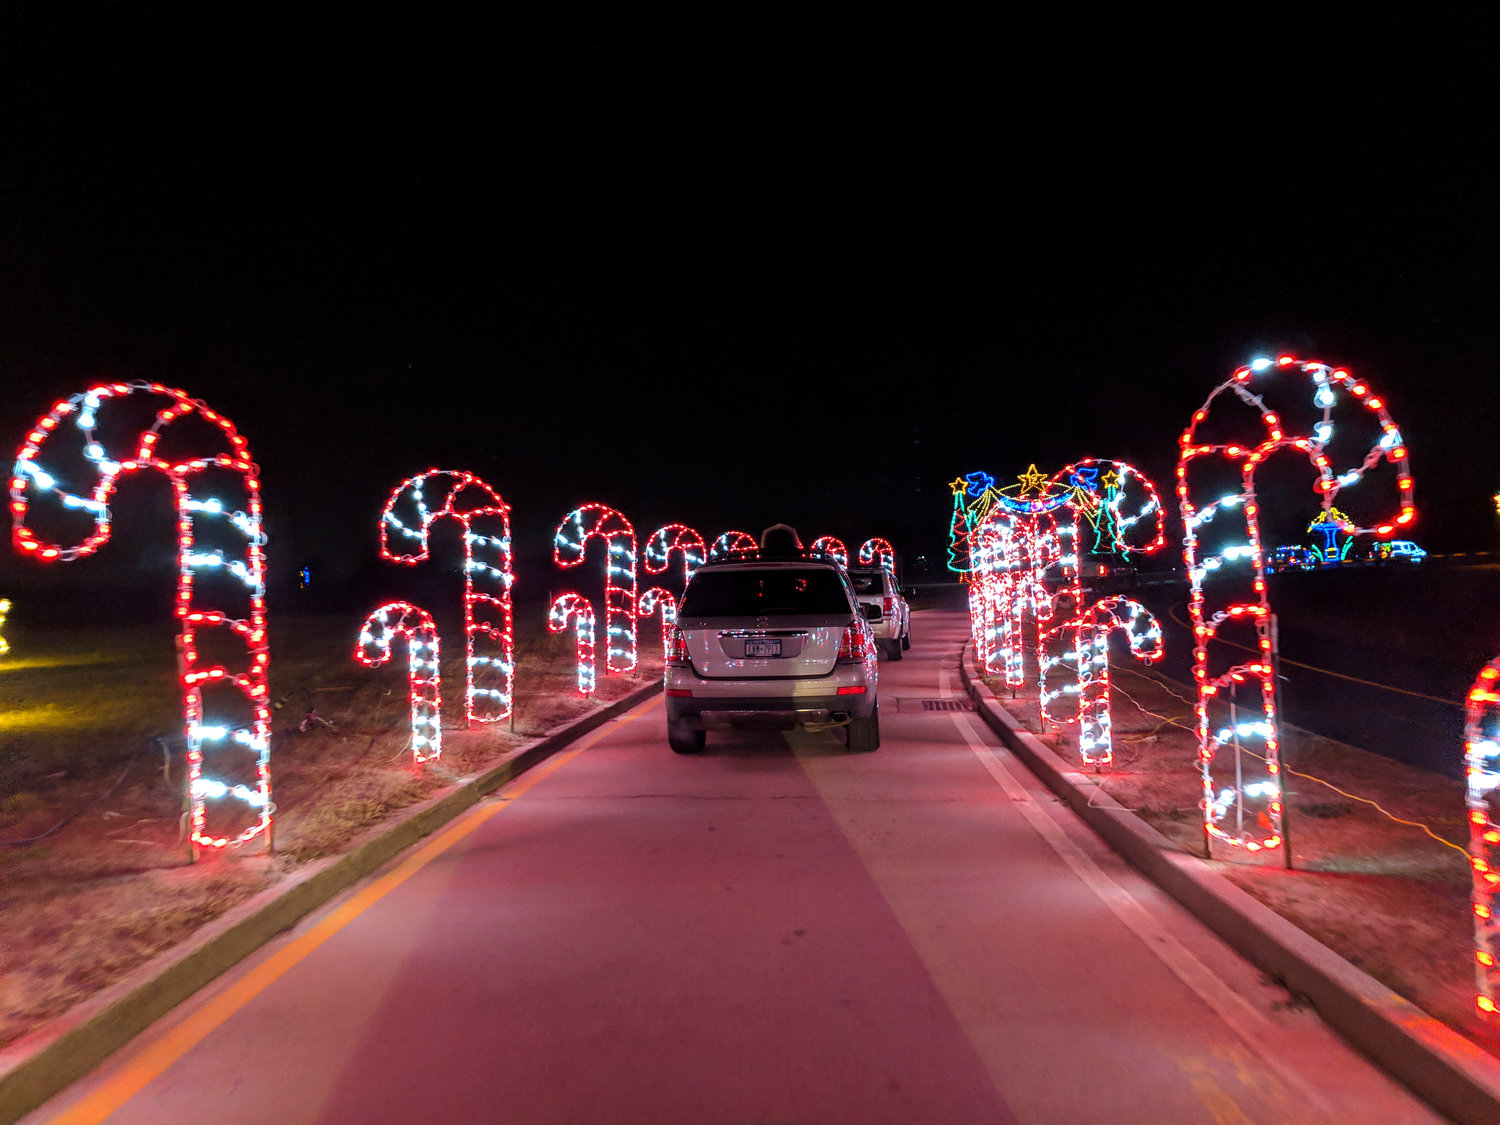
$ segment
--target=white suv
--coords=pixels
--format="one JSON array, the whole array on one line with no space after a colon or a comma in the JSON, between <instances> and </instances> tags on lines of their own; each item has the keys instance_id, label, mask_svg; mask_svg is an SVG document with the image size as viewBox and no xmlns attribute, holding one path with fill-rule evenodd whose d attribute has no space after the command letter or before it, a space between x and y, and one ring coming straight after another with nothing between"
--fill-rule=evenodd
<instances>
[{"instance_id":1,"label":"white suv","mask_svg":"<svg viewBox=\"0 0 1500 1125\"><path fill-rule=\"evenodd\" d=\"M863 614L870 623L878 646L889 660L901 660L904 650L910 648L910 609L890 569L878 567L851 567L848 572Z\"/></svg>"},{"instance_id":2,"label":"white suv","mask_svg":"<svg viewBox=\"0 0 1500 1125\"><path fill-rule=\"evenodd\" d=\"M831 558L796 556L707 562L692 573L672 631L664 677L669 745L680 754L701 752L707 729L773 729L846 727L849 750L874 751L879 745L876 649L872 630L858 610L855 594L845 571Z\"/></svg>"}]
</instances>

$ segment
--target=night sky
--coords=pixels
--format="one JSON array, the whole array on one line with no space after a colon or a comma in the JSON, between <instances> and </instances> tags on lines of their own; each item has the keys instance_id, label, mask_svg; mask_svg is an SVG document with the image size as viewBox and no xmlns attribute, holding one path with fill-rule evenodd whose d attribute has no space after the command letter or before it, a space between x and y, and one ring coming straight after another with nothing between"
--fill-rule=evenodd
<instances>
[{"instance_id":1,"label":"night sky","mask_svg":"<svg viewBox=\"0 0 1500 1125\"><path fill-rule=\"evenodd\" d=\"M905 556L943 557L951 478L980 468L1011 481L1033 461L1047 472L1086 455L1131 460L1168 488L1180 430L1211 389L1249 358L1286 351L1347 365L1384 395L1411 448L1421 514L1412 536L1434 550L1495 547L1498 327L1495 20L1430 25L1253 21L1201 30L1132 23L1090 28L1064 14L1054 28L803 41L769 31L613 42L607 34L539 40L480 22L309 23L215 12L152 27L125 7L82 27L4 19L0 90L0 441L14 448L38 414L95 379L147 378L181 387L236 420L263 469L272 571L314 559L336 581L372 566L380 505L402 477L432 466L475 470L514 505L519 572L543 568L551 528L578 502L607 500L646 533L672 519L715 533L788 520L805 535L888 536ZM0 581L20 582L21 562L5 558Z\"/></svg>"}]
</instances>

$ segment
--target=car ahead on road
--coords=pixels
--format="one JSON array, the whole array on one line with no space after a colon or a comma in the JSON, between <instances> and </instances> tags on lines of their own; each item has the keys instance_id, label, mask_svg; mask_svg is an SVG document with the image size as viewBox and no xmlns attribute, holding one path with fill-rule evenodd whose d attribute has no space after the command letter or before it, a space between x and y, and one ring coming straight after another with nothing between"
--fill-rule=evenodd
<instances>
[{"instance_id":1,"label":"car ahead on road","mask_svg":"<svg viewBox=\"0 0 1500 1125\"><path fill-rule=\"evenodd\" d=\"M1087 591L1097 596L1113 595L1132 589L1136 584L1136 569L1133 564L1119 559L1086 558L1079 570L1080 585Z\"/></svg>"},{"instance_id":2,"label":"car ahead on road","mask_svg":"<svg viewBox=\"0 0 1500 1125\"><path fill-rule=\"evenodd\" d=\"M860 611L870 624L877 644L889 660L901 660L904 650L910 649L910 608L891 570L878 566L873 567L849 567L848 574L860 606Z\"/></svg>"},{"instance_id":3,"label":"car ahead on road","mask_svg":"<svg viewBox=\"0 0 1500 1125\"><path fill-rule=\"evenodd\" d=\"M879 747L877 654L873 631L861 613L847 572L833 559L798 554L785 557L727 560L706 563L695 570L686 587L671 634L664 677L669 744L678 754L702 751L708 729L846 729L849 750L872 751Z\"/></svg>"},{"instance_id":4,"label":"car ahead on road","mask_svg":"<svg viewBox=\"0 0 1500 1125\"><path fill-rule=\"evenodd\" d=\"M1394 540L1394 541L1376 543L1372 552L1372 559L1378 563L1394 562L1416 564L1421 562L1428 553L1412 541Z\"/></svg>"},{"instance_id":5,"label":"car ahead on road","mask_svg":"<svg viewBox=\"0 0 1500 1125\"><path fill-rule=\"evenodd\" d=\"M1277 573L1289 571L1309 571L1316 568L1317 562L1309 549L1301 546L1281 546L1274 550L1264 569L1271 573Z\"/></svg>"}]
</instances>

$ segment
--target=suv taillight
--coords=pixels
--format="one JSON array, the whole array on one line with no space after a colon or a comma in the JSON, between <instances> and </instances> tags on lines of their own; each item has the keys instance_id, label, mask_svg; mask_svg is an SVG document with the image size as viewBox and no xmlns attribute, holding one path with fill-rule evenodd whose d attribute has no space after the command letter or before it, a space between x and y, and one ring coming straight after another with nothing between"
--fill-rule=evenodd
<instances>
[{"instance_id":1,"label":"suv taillight","mask_svg":"<svg viewBox=\"0 0 1500 1125\"><path fill-rule=\"evenodd\" d=\"M690 656L683 631L680 627L674 625L669 635L667 661L669 665L686 666L691 664Z\"/></svg>"},{"instance_id":2,"label":"suv taillight","mask_svg":"<svg viewBox=\"0 0 1500 1125\"><path fill-rule=\"evenodd\" d=\"M885 597L883 600L883 614L887 617L894 617L894 597Z\"/></svg>"},{"instance_id":3,"label":"suv taillight","mask_svg":"<svg viewBox=\"0 0 1500 1125\"><path fill-rule=\"evenodd\" d=\"M855 621L849 624L844 631L838 652L836 662L864 662L866 654L866 645L865 632L861 622Z\"/></svg>"}]
</instances>

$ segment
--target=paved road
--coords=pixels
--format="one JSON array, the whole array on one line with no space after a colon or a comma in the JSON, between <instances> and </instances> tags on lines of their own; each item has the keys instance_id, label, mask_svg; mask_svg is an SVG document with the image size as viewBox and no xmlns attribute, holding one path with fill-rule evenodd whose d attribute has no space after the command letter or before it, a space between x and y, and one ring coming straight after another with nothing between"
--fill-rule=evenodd
<instances>
[{"instance_id":1,"label":"paved road","mask_svg":"<svg viewBox=\"0 0 1500 1125\"><path fill-rule=\"evenodd\" d=\"M746 1122L1410 1122L1438 1120L1105 849L967 714L923 709L922 700L958 700L956 657L967 627L962 613L932 611L915 617L913 651L881 672L883 747L873 755L848 755L833 732L712 736L703 758L676 757L665 747L660 699L617 721L480 806L444 835L285 935L31 1120L110 1121L651 1123Z\"/></svg>"}]
</instances>

